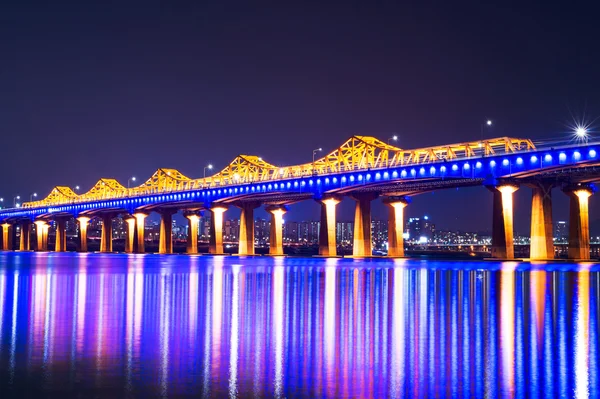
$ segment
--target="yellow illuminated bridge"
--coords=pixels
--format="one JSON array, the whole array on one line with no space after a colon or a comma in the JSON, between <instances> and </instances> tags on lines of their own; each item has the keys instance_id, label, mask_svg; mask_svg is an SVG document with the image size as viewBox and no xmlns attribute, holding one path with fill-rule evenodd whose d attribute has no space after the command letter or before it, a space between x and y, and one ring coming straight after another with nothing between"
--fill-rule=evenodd
<instances>
[{"instance_id":1,"label":"yellow illuminated bridge","mask_svg":"<svg viewBox=\"0 0 600 399\"><path fill-rule=\"evenodd\" d=\"M22 208L0 210L2 250L13 250L18 243L18 250L47 250L50 227L55 236L54 251L66 251L66 222L74 219L79 225L77 250L87 252L87 225L92 218L101 218L100 252L112 252L112 222L117 216L127 222L125 252L145 253L145 219L151 211L161 215L159 253L173 253L172 215L179 211L188 219L187 254L197 254L200 212L210 212L209 254L223 254L223 216L230 205L240 209L238 254L254 255L254 209L262 205L270 214L269 255L283 255L283 216L292 203L310 199L316 200L321 206L319 229L319 255L337 256L336 206L346 196L356 201L353 237L353 256L372 256L371 202L378 197L388 206L388 256L404 257L404 208L414 195L438 189L479 185L487 187L493 194L491 255L496 258L513 259L513 193L523 185L531 188L531 258L539 260L554 258L551 190L557 186L570 197L570 220L569 257L573 259L590 259L588 197L595 192L594 182L600 180L600 145L582 140L576 143L536 146L528 139L508 137L416 149L402 149L370 136L353 136L334 150L310 163L288 166L276 166L256 156L240 155L218 173L205 178L191 178L174 169L160 169L141 185L128 189L115 179L101 178L87 193L79 194L67 186L56 186L43 200L24 203Z\"/></svg>"},{"instance_id":2,"label":"yellow illuminated bridge","mask_svg":"<svg viewBox=\"0 0 600 399\"><path fill-rule=\"evenodd\" d=\"M531 140L505 137L488 140L414 149L403 149L388 144L374 137L366 136L353 136L337 148L314 162L297 165L280 167L270 164L260 157L251 155L239 155L232 162L219 172L206 178L191 178L174 169L160 168L143 184L129 189L113 178L102 178L87 192L78 195L72 188L65 186L57 186L42 200L22 203L24 208L33 208L140 196L193 190L257 182L268 182L316 175L320 176L334 174L342 172L426 164L500 154L507 154L536 148Z\"/></svg>"}]
</instances>

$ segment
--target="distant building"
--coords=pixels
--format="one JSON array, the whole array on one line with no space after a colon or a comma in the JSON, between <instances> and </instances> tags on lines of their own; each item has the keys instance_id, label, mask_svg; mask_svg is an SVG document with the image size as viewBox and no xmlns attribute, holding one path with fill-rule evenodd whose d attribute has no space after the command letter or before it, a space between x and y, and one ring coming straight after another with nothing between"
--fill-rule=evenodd
<instances>
[{"instance_id":1,"label":"distant building","mask_svg":"<svg viewBox=\"0 0 600 399\"><path fill-rule=\"evenodd\" d=\"M259 245L264 246L269 242L270 230L270 222L264 219L255 219L255 242Z\"/></svg>"},{"instance_id":2,"label":"distant building","mask_svg":"<svg viewBox=\"0 0 600 399\"><path fill-rule=\"evenodd\" d=\"M314 244L318 243L319 235L320 222L316 221L304 221L299 223L298 224L298 239L299 243Z\"/></svg>"},{"instance_id":3,"label":"distant building","mask_svg":"<svg viewBox=\"0 0 600 399\"><path fill-rule=\"evenodd\" d=\"M337 222L336 227L336 237L337 243L344 245L353 244L353 236L354 222Z\"/></svg>"},{"instance_id":4,"label":"distant building","mask_svg":"<svg viewBox=\"0 0 600 399\"><path fill-rule=\"evenodd\" d=\"M421 218L409 218L406 227L406 231L408 240L412 242L419 243L424 243L431 242L433 239L435 231L435 225L429 220L428 216L425 216Z\"/></svg>"},{"instance_id":5,"label":"distant building","mask_svg":"<svg viewBox=\"0 0 600 399\"><path fill-rule=\"evenodd\" d=\"M238 241L239 237L239 219L231 219L224 222L224 230L223 232L224 236L223 238L225 241L234 242Z\"/></svg>"},{"instance_id":6,"label":"distant building","mask_svg":"<svg viewBox=\"0 0 600 399\"><path fill-rule=\"evenodd\" d=\"M285 222L283 225L283 238L284 242L291 243L298 243L299 239L298 224L298 222Z\"/></svg>"},{"instance_id":7,"label":"distant building","mask_svg":"<svg viewBox=\"0 0 600 399\"><path fill-rule=\"evenodd\" d=\"M560 243L564 242L568 242L569 229L569 225L568 222L564 221L557 221L554 226L554 230L553 234L556 241Z\"/></svg>"},{"instance_id":8,"label":"distant building","mask_svg":"<svg viewBox=\"0 0 600 399\"><path fill-rule=\"evenodd\" d=\"M210 212L204 212L204 213L201 217L199 223L199 236L201 241L208 241L210 236L210 225L211 221Z\"/></svg>"},{"instance_id":9,"label":"distant building","mask_svg":"<svg viewBox=\"0 0 600 399\"><path fill-rule=\"evenodd\" d=\"M388 220L373 220L371 225L372 231L372 241L375 248L384 247L388 240Z\"/></svg>"}]
</instances>

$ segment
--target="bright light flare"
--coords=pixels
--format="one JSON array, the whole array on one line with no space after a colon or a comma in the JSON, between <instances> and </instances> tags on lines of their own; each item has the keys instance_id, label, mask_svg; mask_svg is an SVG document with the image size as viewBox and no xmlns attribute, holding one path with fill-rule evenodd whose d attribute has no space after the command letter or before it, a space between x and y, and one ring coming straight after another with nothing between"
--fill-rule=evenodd
<instances>
[{"instance_id":1,"label":"bright light flare","mask_svg":"<svg viewBox=\"0 0 600 399\"><path fill-rule=\"evenodd\" d=\"M493 125L492 124L492 121L491 120L487 120L486 124L489 126Z\"/></svg>"},{"instance_id":2,"label":"bright light flare","mask_svg":"<svg viewBox=\"0 0 600 399\"><path fill-rule=\"evenodd\" d=\"M575 134L580 138L584 138L586 137L588 132L586 127L580 126L578 126L575 131Z\"/></svg>"}]
</instances>

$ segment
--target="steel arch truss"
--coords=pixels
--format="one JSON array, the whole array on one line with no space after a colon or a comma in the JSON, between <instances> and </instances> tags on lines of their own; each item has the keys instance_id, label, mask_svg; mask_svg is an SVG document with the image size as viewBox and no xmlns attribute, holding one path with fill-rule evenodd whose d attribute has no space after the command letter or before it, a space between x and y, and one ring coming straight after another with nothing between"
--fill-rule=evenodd
<instances>
[{"instance_id":1,"label":"steel arch truss","mask_svg":"<svg viewBox=\"0 0 600 399\"><path fill-rule=\"evenodd\" d=\"M114 179L101 179L86 193L78 195L68 187L56 186L47 197L39 201L23 203L23 207L28 208L120 198L160 193L177 192L206 188L257 182L266 182L300 177L325 175L348 171L373 169L400 166L416 165L500 154L508 154L522 151L535 150L534 144L528 139L503 137L475 142L470 142L415 149L403 149L388 144L374 137L366 136L353 136L336 149L311 163L281 167L270 164L258 156L246 155L239 155L232 162L219 172L206 178L191 179L175 169L159 169L139 187L127 188Z\"/></svg>"}]
</instances>

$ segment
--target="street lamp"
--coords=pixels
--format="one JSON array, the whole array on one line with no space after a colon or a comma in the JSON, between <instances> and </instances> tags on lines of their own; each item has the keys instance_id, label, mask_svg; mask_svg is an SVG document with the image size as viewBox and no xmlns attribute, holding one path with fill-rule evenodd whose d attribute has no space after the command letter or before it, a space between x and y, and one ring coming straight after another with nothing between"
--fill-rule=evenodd
<instances>
[{"instance_id":1,"label":"street lamp","mask_svg":"<svg viewBox=\"0 0 600 399\"><path fill-rule=\"evenodd\" d=\"M20 200L20 196L18 194L15 198L14 196L13 203L13 204L16 208L17 206L17 200Z\"/></svg>"},{"instance_id":2,"label":"street lamp","mask_svg":"<svg viewBox=\"0 0 600 399\"><path fill-rule=\"evenodd\" d=\"M491 122L493 121L488 119L485 123L484 125L482 122L481 127L481 141L479 145L480 148L483 147L484 135L484 126L491 127L493 123Z\"/></svg>"},{"instance_id":3,"label":"street lamp","mask_svg":"<svg viewBox=\"0 0 600 399\"><path fill-rule=\"evenodd\" d=\"M316 174L315 165L315 159L317 152L321 152L322 150L322 148L318 148L313 150L312 161L312 172L314 176Z\"/></svg>"},{"instance_id":4,"label":"street lamp","mask_svg":"<svg viewBox=\"0 0 600 399\"><path fill-rule=\"evenodd\" d=\"M130 186L130 182L134 181L133 182L137 181L136 180L136 177L132 177L128 179L127 187L129 190Z\"/></svg>"},{"instance_id":5,"label":"street lamp","mask_svg":"<svg viewBox=\"0 0 600 399\"><path fill-rule=\"evenodd\" d=\"M313 152L313 165L315 161L315 157L317 153L317 152L321 152L322 150L322 148L316 148L318 149L314 149Z\"/></svg>"},{"instance_id":6,"label":"street lamp","mask_svg":"<svg viewBox=\"0 0 600 399\"><path fill-rule=\"evenodd\" d=\"M204 167L204 178L206 178L206 171L207 169L211 170L213 169L213 165L212 164L208 164L208 165Z\"/></svg>"},{"instance_id":7,"label":"street lamp","mask_svg":"<svg viewBox=\"0 0 600 399\"><path fill-rule=\"evenodd\" d=\"M492 121L490 120L488 120L484 123L486 124L481 124L481 138L482 142L484 138L484 126L491 127L492 125Z\"/></svg>"},{"instance_id":8,"label":"street lamp","mask_svg":"<svg viewBox=\"0 0 600 399\"><path fill-rule=\"evenodd\" d=\"M80 190L80 186L76 185L78 186L75 186L75 191L79 191Z\"/></svg>"},{"instance_id":9,"label":"street lamp","mask_svg":"<svg viewBox=\"0 0 600 399\"><path fill-rule=\"evenodd\" d=\"M37 197L37 193L32 193L30 196L30 202L33 202L33 198L36 197Z\"/></svg>"},{"instance_id":10,"label":"street lamp","mask_svg":"<svg viewBox=\"0 0 600 399\"><path fill-rule=\"evenodd\" d=\"M0 203L3 203L4 201L4 199L0 197ZM2 209L2 207L0 204L0 209Z\"/></svg>"},{"instance_id":11,"label":"street lamp","mask_svg":"<svg viewBox=\"0 0 600 399\"><path fill-rule=\"evenodd\" d=\"M388 147L390 144L390 140L396 141L398 140L398 136L397 135L393 135L393 136L388 138L387 141ZM386 167L389 166L389 151L386 150L387 152Z\"/></svg>"}]
</instances>

